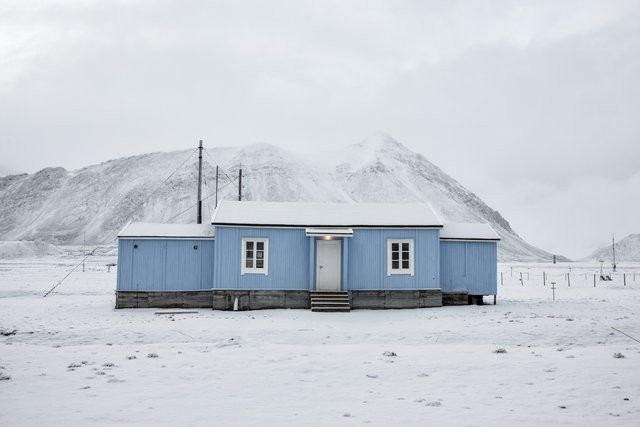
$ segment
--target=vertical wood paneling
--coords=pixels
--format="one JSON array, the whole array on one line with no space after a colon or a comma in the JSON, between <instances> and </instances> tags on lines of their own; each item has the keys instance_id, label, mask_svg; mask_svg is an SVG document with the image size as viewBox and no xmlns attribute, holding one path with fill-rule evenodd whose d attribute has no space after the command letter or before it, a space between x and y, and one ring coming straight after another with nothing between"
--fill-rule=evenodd
<instances>
[{"instance_id":1,"label":"vertical wood paneling","mask_svg":"<svg viewBox=\"0 0 640 427\"><path fill-rule=\"evenodd\" d=\"M216 227L216 243L217 249L214 253L215 264L214 275L214 288L220 289L291 290L309 290L309 242L304 229L282 228L226 227ZM240 274L241 250L241 239L249 237L262 238L269 238L268 275L258 274Z\"/></svg>"},{"instance_id":2,"label":"vertical wood paneling","mask_svg":"<svg viewBox=\"0 0 640 427\"><path fill-rule=\"evenodd\" d=\"M117 290L132 290L132 277L133 267L132 263L133 259L132 255L133 245L133 240L120 239L118 243L117 279Z\"/></svg>"},{"instance_id":3,"label":"vertical wood paneling","mask_svg":"<svg viewBox=\"0 0 640 427\"><path fill-rule=\"evenodd\" d=\"M166 248L166 240L133 240L134 247L132 253L133 253L132 260L132 290L164 290L165 280Z\"/></svg>"},{"instance_id":4,"label":"vertical wood paneling","mask_svg":"<svg viewBox=\"0 0 640 427\"><path fill-rule=\"evenodd\" d=\"M440 246L441 256L440 265L441 285L443 292L466 291L472 295L495 295L497 291L497 242L475 242L453 241L442 241Z\"/></svg>"},{"instance_id":5,"label":"vertical wood paneling","mask_svg":"<svg viewBox=\"0 0 640 427\"><path fill-rule=\"evenodd\" d=\"M201 256L202 251L200 242L193 240L184 240L169 240L166 242L167 248L166 261L165 265L166 271L165 290L195 290L200 289L201 273L201 265L202 261ZM197 249L193 248L197 245Z\"/></svg>"},{"instance_id":6,"label":"vertical wood paneling","mask_svg":"<svg viewBox=\"0 0 640 427\"><path fill-rule=\"evenodd\" d=\"M355 229L349 243L347 290L412 289L430 289L439 288L439 229ZM387 239L397 239L414 239L414 275L387 275Z\"/></svg>"},{"instance_id":7,"label":"vertical wood paneling","mask_svg":"<svg viewBox=\"0 0 640 427\"><path fill-rule=\"evenodd\" d=\"M119 239L117 290L162 291L188 291L212 288L213 279L214 251L214 240L154 239L141 240L125 239ZM192 247L198 246L197 250Z\"/></svg>"},{"instance_id":8,"label":"vertical wood paneling","mask_svg":"<svg viewBox=\"0 0 640 427\"><path fill-rule=\"evenodd\" d=\"M215 240L206 240L201 242L202 249L200 254L201 258L201 272L200 289L204 290L213 288L214 256Z\"/></svg>"}]
</instances>

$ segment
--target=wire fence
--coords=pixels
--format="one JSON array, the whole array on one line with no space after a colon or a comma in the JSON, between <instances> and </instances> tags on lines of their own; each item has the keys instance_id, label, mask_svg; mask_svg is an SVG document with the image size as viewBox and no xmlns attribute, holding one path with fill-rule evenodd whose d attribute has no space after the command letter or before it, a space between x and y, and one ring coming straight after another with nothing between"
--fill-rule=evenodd
<instances>
[{"instance_id":1,"label":"wire fence","mask_svg":"<svg viewBox=\"0 0 640 427\"><path fill-rule=\"evenodd\" d=\"M595 265L587 265L575 267L551 267L547 269L543 267L537 267L532 272L531 268L521 267L511 267L498 269L498 281L501 286L513 284L517 284L523 286L544 286L565 284L569 287L573 285L580 286L589 285L595 287L599 285L614 283L624 285L622 286L640 285L640 264L635 265L618 265L614 272L612 268L605 269Z\"/></svg>"}]
</instances>

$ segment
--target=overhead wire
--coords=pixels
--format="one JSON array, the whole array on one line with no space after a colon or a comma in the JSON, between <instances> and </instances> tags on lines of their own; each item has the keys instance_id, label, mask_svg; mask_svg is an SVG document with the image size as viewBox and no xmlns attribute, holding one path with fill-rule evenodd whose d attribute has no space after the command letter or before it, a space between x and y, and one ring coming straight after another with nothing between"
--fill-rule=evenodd
<instances>
[{"instance_id":1,"label":"overhead wire","mask_svg":"<svg viewBox=\"0 0 640 427\"><path fill-rule=\"evenodd\" d=\"M209 153L207 149L205 147L204 150L206 154L209 158L219 169L226 177L230 182L232 179L227 173L224 168L219 165L213 158Z\"/></svg>"},{"instance_id":2,"label":"overhead wire","mask_svg":"<svg viewBox=\"0 0 640 427\"><path fill-rule=\"evenodd\" d=\"M182 211L170 218L164 222L165 224L182 215L197 206L197 202L188 207L188 208ZM225 183L222 187L221 187L217 190L220 191L228 186L233 183L233 181ZM206 196L206 197L201 200L204 201L214 196L215 194L216 193L211 193Z\"/></svg>"},{"instance_id":3,"label":"overhead wire","mask_svg":"<svg viewBox=\"0 0 640 427\"><path fill-rule=\"evenodd\" d=\"M84 263L88 257L93 255L95 251L106 243L113 240L117 237L119 230L115 232L115 236L112 237L113 233L108 238L103 240L89 252L85 254L81 261L74 266L67 274L42 296L45 297L52 293L55 289ZM167 182L189 159L198 149L198 147L188 154L188 156L176 167L174 171L161 182L147 197L134 207L131 215L125 219L129 220L132 217L137 209L149 200L151 196Z\"/></svg>"}]
</instances>

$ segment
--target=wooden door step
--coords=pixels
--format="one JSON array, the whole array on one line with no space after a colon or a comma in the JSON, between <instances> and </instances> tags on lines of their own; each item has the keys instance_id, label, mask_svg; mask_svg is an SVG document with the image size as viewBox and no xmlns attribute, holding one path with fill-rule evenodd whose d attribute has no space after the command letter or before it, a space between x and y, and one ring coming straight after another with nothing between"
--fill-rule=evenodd
<instances>
[{"instance_id":1,"label":"wooden door step","mask_svg":"<svg viewBox=\"0 0 640 427\"><path fill-rule=\"evenodd\" d=\"M311 310L315 312L346 312L350 311L350 297L348 292L338 292L334 291L330 292L314 291L311 294Z\"/></svg>"}]
</instances>

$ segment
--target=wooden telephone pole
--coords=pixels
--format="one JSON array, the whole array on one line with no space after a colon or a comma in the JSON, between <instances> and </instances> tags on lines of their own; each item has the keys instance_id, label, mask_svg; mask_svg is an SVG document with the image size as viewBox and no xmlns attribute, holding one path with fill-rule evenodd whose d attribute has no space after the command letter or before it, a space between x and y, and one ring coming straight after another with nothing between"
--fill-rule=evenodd
<instances>
[{"instance_id":1,"label":"wooden telephone pole","mask_svg":"<svg viewBox=\"0 0 640 427\"><path fill-rule=\"evenodd\" d=\"M197 224L202 224L202 195L201 191L202 183L202 160L203 142L204 141L200 140L198 150L199 148L198 167L198 178L197 201Z\"/></svg>"}]
</instances>

